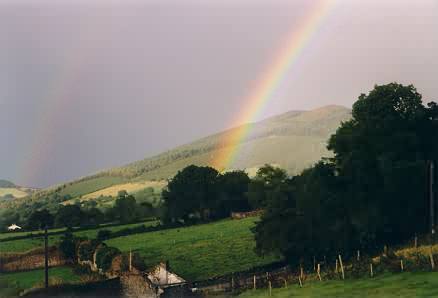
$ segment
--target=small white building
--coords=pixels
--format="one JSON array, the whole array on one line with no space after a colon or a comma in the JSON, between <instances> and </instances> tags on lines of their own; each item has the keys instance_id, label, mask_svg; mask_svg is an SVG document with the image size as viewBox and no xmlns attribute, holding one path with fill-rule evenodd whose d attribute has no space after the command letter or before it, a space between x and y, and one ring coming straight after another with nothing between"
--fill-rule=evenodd
<instances>
[{"instance_id":1,"label":"small white building","mask_svg":"<svg viewBox=\"0 0 438 298\"><path fill-rule=\"evenodd\" d=\"M13 231L19 230L23 229L19 226L15 224L12 224L12 225L8 227L8 231Z\"/></svg>"}]
</instances>

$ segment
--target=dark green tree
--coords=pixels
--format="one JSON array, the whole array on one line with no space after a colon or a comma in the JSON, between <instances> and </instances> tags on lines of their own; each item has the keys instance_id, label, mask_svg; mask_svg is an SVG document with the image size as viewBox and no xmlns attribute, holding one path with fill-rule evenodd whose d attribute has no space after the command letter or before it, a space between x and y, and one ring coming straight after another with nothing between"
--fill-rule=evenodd
<instances>
[{"instance_id":1,"label":"dark green tree","mask_svg":"<svg viewBox=\"0 0 438 298\"><path fill-rule=\"evenodd\" d=\"M210 167L200 167L191 165L178 172L173 179L169 181L167 188L163 191L162 195L165 209L164 220L168 222L179 220L189 221L195 218L206 220L210 219L213 207L217 198L217 180L219 173L214 169Z\"/></svg>"},{"instance_id":2,"label":"dark green tree","mask_svg":"<svg viewBox=\"0 0 438 298\"><path fill-rule=\"evenodd\" d=\"M248 187L247 196L252 208L256 209L265 208L268 204L269 199L272 191L273 191L283 183L285 182L288 177L287 173L283 169L266 164L258 170L256 176L252 180Z\"/></svg>"},{"instance_id":3,"label":"dark green tree","mask_svg":"<svg viewBox=\"0 0 438 298\"><path fill-rule=\"evenodd\" d=\"M61 237L61 241L59 244L59 248L62 253L64 257L70 260L75 260L76 250L76 246L74 237L72 233L71 229L67 229L63 236Z\"/></svg>"},{"instance_id":4,"label":"dark green tree","mask_svg":"<svg viewBox=\"0 0 438 298\"><path fill-rule=\"evenodd\" d=\"M343 238L338 227L338 219L337 215L341 210L336 199L337 182L333 166L327 163L320 162L313 167L306 170L300 175L285 181L270 192L270 199L260 221L255 228L256 248L259 254L276 253L283 256L292 263L309 260L304 256L321 256L336 252Z\"/></svg>"},{"instance_id":5,"label":"dark green tree","mask_svg":"<svg viewBox=\"0 0 438 298\"><path fill-rule=\"evenodd\" d=\"M30 229L43 229L47 226L49 228L53 226L54 221L54 217L53 216L47 209L42 209L44 210L38 210L31 213L27 221L27 227Z\"/></svg>"},{"instance_id":6,"label":"dark green tree","mask_svg":"<svg viewBox=\"0 0 438 298\"><path fill-rule=\"evenodd\" d=\"M115 203L115 204L113 208L117 218L121 223L128 223L133 222L138 219L139 219L139 213L138 206L135 199L132 195L128 195L127 193L119 192L119 196Z\"/></svg>"},{"instance_id":7,"label":"dark green tree","mask_svg":"<svg viewBox=\"0 0 438 298\"><path fill-rule=\"evenodd\" d=\"M437 130L433 120L434 106L429 110L422 104L422 97L414 87L392 83L387 85L377 86L368 95L362 94L354 105L351 120L343 124L330 139L328 148L335 152L334 163L336 164L338 176L342 183L344 202L352 227L361 238L361 246L368 246L384 242L389 243L402 241L426 230L427 225L428 203L426 189L426 170L428 160L437 158Z\"/></svg>"},{"instance_id":8,"label":"dark green tree","mask_svg":"<svg viewBox=\"0 0 438 298\"><path fill-rule=\"evenodd\" d=\"M58 211L55 217L55 222L56 226L61 227L66 227L71 228L80 226L83 218L84 218L83 213L79 205L68 205L61 207Z\"/></svg>"},{"instance_id":9,"label":"dark green tree","mask_svg":"<svg viewBox=\"0 0 438 298\"><path fill-rule=\"evenodd\" d=\"M247 174L243 171L230 171L232 172L227 172L218 176L217 184L218 196L216 203L213 210L214 216L216 218L222 218L229 217L231 212L238 212L249 211L251 208L247 198L248 186L251 181Z\"/></svg>"}]
</instances>

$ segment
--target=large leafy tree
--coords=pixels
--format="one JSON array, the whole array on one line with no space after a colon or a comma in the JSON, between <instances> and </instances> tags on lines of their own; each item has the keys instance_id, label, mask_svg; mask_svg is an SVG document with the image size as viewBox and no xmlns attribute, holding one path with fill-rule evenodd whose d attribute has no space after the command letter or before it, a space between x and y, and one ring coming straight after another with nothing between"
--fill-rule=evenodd
<instances>
[{"instance_id":1,"label":"large leafy tree","mask_svg":"<svg viewBox=\"0 0 438 298\"><path fill-rule=\"evenodd\" d=\"M306 170L301 174L285 181L270 193L270 199L260 221L254 229L256 241L256 250L261 254L274 252L283 256L292 263L306 260L304 256L312 255L321 256L332 253L343 245L342 230L338 228L344 218L336 216L342 211L336 198L337 182L332 165L321 162L313 167Z\"/></svg>"},{"instance_id":2,"label":"large leafy tree","mask_svg":"<svg viewBox=\"0 0 438 298\"><path fill-rule=\"evenodd\" d=\"M52 227L54 222L54 218L52 214L46 209L41 209L43 210L38 210L31 213L27 221L27 224L28 228L33 229L43 229L47 227L48 228Z\"/></svg>"},{"instance_id":3,"label":"large leafy tree","mask_svg":"<svg viewBox=\"0 0 438 298\"><path fill-rule=\"evenodd\" d=\"M377 86L368 95L362 94L354 105L351 120L343 124L330 139L328 148L335 153L334 161L336 165L338 174L343 186L344 205L348 212L352 226L361 237L362 246L368 246L372 243L395 242L411 237L416 233L424 232L427 225L427 214L426 171L428 159L436 159L437 131L433 120L434 112L423 105L421 96L414 87L392 83L387 85Z\"/></svg>"},{"instance_id":4,"label":"large leafy tree","mask_svg":"<svg viewBox=\"0 0 438 298\"><path fill-rule=\"evenodd\" d=\"M114 208L113 206L115 217L122 223L126 223L133 222L138 219L139 219L140 215L139 209L135 199L132 195L130 195L125 191L120 191L119 196L115 202Z\"/></svg>"},{"instance_id":5,"label":"large leafy tree","mask_svg":"<svg viewBox=\"0 0 438 298\"><path fill-rule=\"evenodd\" d=\"M256 176L252 180L248 187L248 194L247 192L248 199L251 205L254 209L265 208L268 204L268 202L273 191L283 183L285 182L288 177L286 171L280 168L272 166L273 165L266 164L258 170Z\"/></svg>"},{"instance_id":6,"label":"large leafy tree","mask_svg":"<svg viewBox=\"0 0 438 298\"><path fill-rule=\"evenodd\" d=\"M165 220L170 221L183 220L188 221L194 218L199 218L202 220L206 220L210 219L212 212L212 207L215 203L217 198L217 180L219 173L214 169L210 167L200 167L191 165L178 172L169 182L167 188L162 192L165 210Z\"/></svg>"},{"instance_id":7,"label":"large leafy tree","mask_svg":"<svg viewBox=\"0 0 438 298\"><path fill-rule=\"evenodd\" d=\"M251 208L247 198L248 186L251 181L247 174L243 171L230 171L218 176L217 182L218 196L217 201L214 205L214 216L217 218L224 218L230 216L230 213L234 211L236 212L249 211Z\"/></svg>"},{"instance_id":8,"label":"large leafy tree","mask_svg":"<svg viewBox=\"0 0 438 298\"><path fill-rule=\"evenodd\" d=\"M58 210L58 211L55 217L55 222L56 226L61 227L66 227L71 228L80 226L83 218L83 213L79 205L67 205L62 207Z\"/></svg>"}]
</instances>

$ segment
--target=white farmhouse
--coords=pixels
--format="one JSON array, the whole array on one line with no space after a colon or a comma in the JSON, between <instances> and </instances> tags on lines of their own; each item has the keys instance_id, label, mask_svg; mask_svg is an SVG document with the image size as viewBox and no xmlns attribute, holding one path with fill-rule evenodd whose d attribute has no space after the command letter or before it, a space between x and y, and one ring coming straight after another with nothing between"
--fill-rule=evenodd
<instances>
[{"instance_id":1,"label":"white farmhouse","mask_svg":"<svg viewBox=\"0 0 438 298\"><path fill-rule=\"evenodd\" d=\"M12 224L12 225L8 227L8 231L12 231L19 230L23 229L21 227L16 225L17 224Z\"/></svg>"}]
</instances>

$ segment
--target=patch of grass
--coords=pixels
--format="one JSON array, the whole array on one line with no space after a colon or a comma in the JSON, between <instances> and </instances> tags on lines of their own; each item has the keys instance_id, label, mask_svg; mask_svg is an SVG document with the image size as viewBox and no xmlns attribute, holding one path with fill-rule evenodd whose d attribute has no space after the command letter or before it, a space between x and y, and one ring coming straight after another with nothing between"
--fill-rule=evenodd
<instances>
[{"instance_id":1,"label":"patch of grass","mask_svg":"<svg viewBox=\"0 0 438 298\"><path fill-rule=\"evenodd\" d=\"M438 272L418 272L414 273L406 272L404 273L386 274L370 278L354 280L335 280L319 282L316 281L304 284L303 289L296 285L291 285L286 289L272 289L272 297L282 298L291 297L438 297ZM250 297L265 297L269 296L268 289L262 289L258 290L249 290L238 296L243 298Z\"/></svg>"},{"instance_id":2,"label":"patch of grass","mask_svg":"<svg viewBox=\"0 0 438 298\"><path fill-rule=\"evenodd\" d=\"M178 274L189 280L198 280L223 275L228 273L246 270L256 266L266 265L280 259L274 256L258 257L254 251L255 243L253 234L250 230L255 224L256 218L248 218L243 220L224 220L212 223L182 228L178 228L121 237L108 240L106 244L116 247L124 252L132 250L140 253L148 265L155 265L161 261L169 260L171 268Z\"/></svg>"},{"instance_id":3,"label":"patch of grass","mask_svg":"<svg viewBox=\"0 0 438 298\"><path fill-rule=\"evenodd\" d=\"M24 231L20 232L10 232L0 233L0 240L13 237L24 236L32 234L35 235L41 234L44 232L40 231L35 231L31 232L27 231ZM59 228L55 229L50 229L49 232L54 233L52 232L57 232L65 230L64 228Z\"/></svg>"},{"instance_id":4,"label":"patch of grass","mask_svg":"<svg viewBox=\"0 0 438 298\"><path fill-rule=\"evenodd\" d=\"M0 274L0 297L11 296L17 295L21 291L40 285L44 282L44 270L42 269L40 270L35 270L23 272L9 273L4 273ZM49 278L53 281L65 283L74 283L80 281L80 277L74 273L72 268L68 267L58 267L49 269Z\"/></svg>"},{"instance_id":5,"label":"patch of grass","mask_svg":"<svg viewBox=\"0 0 438 298\"><path fill-rule=\"evenodd\" d=\"M120 184L126 181L126 179L121 177L111 176L104 176L88 179L70 184L66 184L62 189L59 194L62 196L69 195L73 198L79 197L111 186L116 184Z\"/></svg>"}]
</instances>

